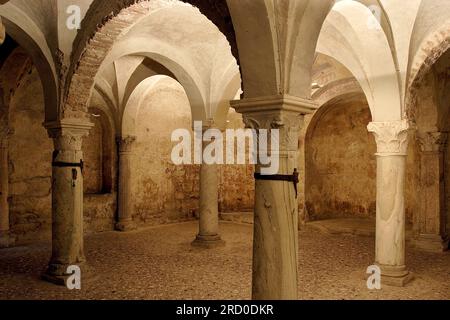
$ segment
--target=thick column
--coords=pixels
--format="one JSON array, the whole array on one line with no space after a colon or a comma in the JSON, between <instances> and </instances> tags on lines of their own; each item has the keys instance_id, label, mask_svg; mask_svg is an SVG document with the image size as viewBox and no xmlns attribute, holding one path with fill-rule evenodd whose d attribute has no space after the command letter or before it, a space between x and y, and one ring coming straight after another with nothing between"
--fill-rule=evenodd
<instances>
[{"instance_id":1,"label":"thick column","mask_svg":"<svg viewBox=\"0 0 450 320\"><path fill-rule=\"evenodd\" d=\"M447 134L439 132L419 132L417 136L421 148L420 161L420 178L419 195L420 199L419 211L415 220L413 244L428 251L437 252L442 252L448 249L449 240L446 228L445 188L444 177L444 150L447 140Z\"/></svg>"},{"instance_id":2,"label":"thick column","mask_svg":"<svg viewBox=\"0 0 450 320\"><path fill-rule=\"evenodd\" d=\"M9 143L9 139L7 134L0 138L0 248L8 247L14 244L14 238L10 235L9 202L8 204L9 190L8 149Z\"/></svg>"},{"instance_id":3,"label":"thick column","mask_svg":"<svg viewBox=\"0 0 450 320\"><path fill-rule=\"evenodd\" d=\"M405 178L406 159L409 139L409 125L407 121L385 122L373 122L369 124L368 130L374 134L378 148L377 159L377 177L376 242L376 263L381 268L382 274L382 285L387 285L402 286L411 279L411 275L406 268L405 261L405 207L404 200Z\"/></svg>"},{"instance_id":4,"label":"thick column","mask_svg":"<svg viewBox=\"0 0 450 320\"><path fill-rule=\"evenodd\" d=\"M219 232L218 191L219 186L218 167L216 164L207 164L203 161L201 165L200 174L200 189L199 212L199 232L196 238L192 243L193 246L208 248L214 248L224 246L225 242L221 238ZM202 142L202 153L210 142ZM203 127L203 133L207 130L212 128L212 126L208 125Z\"/></svg>"},{"instance_id":5,"label":"thick column","mask_svg":"<svg viewBox=\"0 0 450 320\"><path fill-rule=\"evenodd\" d=\"M137 229L135 224L134 224L132 219L134 210L134 206L132 194L131 179L131 164L134 153L134 148L136 137L132 136L118 139L119 157L119 179L118 188L119 192L118 199L118 221L116 225L116 230L125 232Z\"/></svg>"},{"instance_id":6,"label":"thick column","mask_svg":"<svg viewBox=\"0 0 450 320\"><path fill-rule=\"evenodd\" d=\"M255 191L255 205L253 251L253 261L252 294L254 300L294 300L298 298L298 203L293 182L283 181L274 176L263 177L262 168L264 167L259 156L255 177L261 177L256 180ZM303 115L312 112L316 107L311 101L284 95L264 98L235 101L231 104L238 112L243 114L246 125L260 133L262 129L272 130L279 129L280 145L278 157L279 163L279 170L274 174L293 177L294 170L298 168L298 145L300 129L303 123ZM276 150L272 155L277 157Z\"/></svg>"},{"instance_id":7,"label":"thick column","mask_svg":"<svg viewBox=\"0 0 450 320\"><path fill-rule=\"evenodd\" d=\"M67 276L66 272L69 266L76 265L83 268L85 260L83 248L83 184L82 163L83 157L82 148L82 138L88 134L92 124L78 120L64 120L64 121L45 124L50 136L54 141L52 180L52 256L48 267L43 276L44 279L54 283L64 285Z\"/></svg>"}]
</instances>

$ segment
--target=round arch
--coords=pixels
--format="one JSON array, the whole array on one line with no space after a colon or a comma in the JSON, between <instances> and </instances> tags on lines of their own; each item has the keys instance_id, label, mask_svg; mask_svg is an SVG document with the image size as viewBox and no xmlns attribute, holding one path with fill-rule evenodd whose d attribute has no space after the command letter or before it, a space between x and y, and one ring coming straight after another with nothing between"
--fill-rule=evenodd
<instances>
[{"instance_id":1,"label":"round arch","mask_svg":"<svg viewBox=\"0 0 450 320\"><path fill-rule=\"evenodd\" d=\"M346 78L329 83L315 92L312 96L312 98L319 106L318 112L320 111L321 107L327 104L334 99L338 98L343 95L353 94L360 93L365 94L361 87L359 83L356 79L350 78Z\"/></svg>"},{"instance_id":2,"label":"round arch","mask_svg":"<svg viewBox=\"0 0 450 320\"><path fill-rule=\"evenodd\" d=\"M5 12L1 11L2 21L5 26L7 34L26 51L31 58L38 71L43 86L45 106L45 121L50 122L56 120L58 117L58 107L59 103L57 78L52 56L48 47L45 45L46 43L44 36L40 33L38 28L32 29L24 24L22 26L12 21L22 21L15 15L16 13L9 10Z\"/></svg>"},{"instance_id":3,"label":"round arch","mask_svg":"<svg viewBox=\"0 0 450 320\"><path fill-rule=\"evenodd\" d=\"M85 112L87 102L94 86L94 78L103 62L112 49L113 45L137 23L146 17L160 1L156 0L127 0L118 2L110 1L94 0L89 9L82 23L82 27L75 40L71 66L68 72L68 80L65 91L67 98L65 102L65 110L77 112ZM228 8L224 0L217 1L212 7L210 1L204 0L186 0L185 2L198 7L227 37L231 44L233 53L237 56L237 48L235 44L233 26L229 17ZM102 25L98 26L98 21L102 21Z\"/></svg>"},{"instance_id":4,"label":"round arch","mask_svg":"<svg viewBox=\"0 0 450 320\"><path fill-rule=\"evenodd\" d=\"M136 125L139 112L143 101L149 92L152 91L159 82L170 77L163 75L155 75L144 80L134 89L127 103L123 112L120 131L122 138L132 136L132 137L136 136Z\"/></svg>"},{"instance_id":5,"label":"round arch","mask_svg":"<svg viewBox=\"0 0 450 320\"><path fill-rule=\"evenodd\" d=\"M317 111L313 115L306 131L305 139L305 143L310 140L314 133L314 131L321 119L332 109L334 105L343 103L347 101L367 101L365 94L361 90L357 90L357 87L354 87L353 89L344 93L336 93L338 94L328 96L326 100L322 98L323 103L322 103ZM373 115L371 114L371 115L373 119Z\"/></svg>"},{"instance_id":6,"label":"round arch","mask_svg":"<svg viewBox=\"0 0 450 320\"><path fill-rule=\"evenodd\" d=\"M402 116L402 97L396 69L388 39L386 35L382 29L369 28L367 22L374 18L370 10L361 3L353 1L343 1L335 4L326 21L319 42L318 51L334 58L346 66L353 74L360 83L366 95L374 121L391 121L400 120Z\"/></svg>"},{"instance_id":7,"label":"round arch","mask_svg":"<svg viewBox=\"0 0 450 320\"><path fill-rule=\"evenodd\" d=\"M450 21L438 30L429 35L422 43L418 52L413 60L409 78L409 84L407 92L406 101L405 116L409 119L413 120L415 116L417 105L416 97L418 88L421 82L434 65L450 48Z\"/></svg>"}]
</instances>

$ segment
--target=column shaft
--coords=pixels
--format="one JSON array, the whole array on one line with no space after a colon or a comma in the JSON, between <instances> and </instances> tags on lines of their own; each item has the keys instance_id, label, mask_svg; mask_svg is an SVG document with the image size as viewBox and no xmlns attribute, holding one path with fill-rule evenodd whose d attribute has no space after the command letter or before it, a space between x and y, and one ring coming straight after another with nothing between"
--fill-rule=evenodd
<instances>
[{"instance_id":1,"label":"column shaft","mask_svg":"<svg viewBox=\"0 0 450 320\"><path fill-rule=\"evenodd\" d=\"M296 200L293 183L288 182L257 180L255 186L255 206L254 229L253 258L253 279L252 284L253 300L294 300L298 298L298 204ZM291 175L298 164L295 155L280 157L280 165L279 174Z\"/></svg>"},{"instance_id":2,"label":"column shaft","mask_svg":"<svg viewBox=\"0 0 450 320\"><path fill-rule=\"evenodd\" d=\"M442 252L448 249L448 238L446 224L445 197L444 168L444 154L443 150L446 144L447 136L445 133L435 132L420 132L418 135L418 141L421 147L420 162L420 186L419 184L420 200L419 211L415 220L413 244L418 247L425 250L435 252Z\"/></svg>"},{"instance_id":3,"label":"column shaft","mask_svg":"<svg viewBox=\"0 0 450 320\"><path fill-rule=\"evenodd\" d=\"M207 237L211 237L215 238L219 237L219 224L218 201L218 178L217 165L210 165L205 164L201 165L200 180L200 213L199 234L202 238Z\"/></svg>"},{"instance_id":4,"label":"column shaft","mask_svg":"<svg viewBox=\"0 0 450 320\"><path fill-rule=\"evenodd\" d=\"M134 145L137 137L127 137L123 139L122 138L118 141L119 151L119 183L118 187L119 191L118 198L118 222L116 225L116 230L121 231L128 231L136 229L136 226L133 222L133 215L134 209L133 196L131 182L131 169Z\"/></svg>"},{"instance_id":5,"label":"column shaft","mask_svg":"<svg viewBox=\"0 0 450 320\"><path fill-rule=\"evenodd\" d=\"M264 175L270 175L262 169L267 169L267 165L262 162L259 152L257 170L255 190L255 199L253 255L252 297L256 300L294 300L298 298L298 203L293 182L276 180L276 176L260 178ZM279 164L278 170L273 173L292 177L295 169L298 169L298 148L300 131L303 124L304 114L310 113L318 107L309 100L285 95L279 96L251 99L231 102L237 112L242 113L247 127L254 129L262 135L267 129L271 137L273 131L279 133L279 149L275 147L274 141L269 138L272 151L272 160L277 159ZM257 140L261 142L260 135Z\"/></svg>"},{"instance_id":6,"label":"column shaft","mask_svg":"<svg viewBox=\"0 0 450 320\"><path fill-rule=\"evenodd\" d=\"M389 285L402 286L411 279L411 275L406 268L405 263L405 202L404 197L406 160L408 144L408 135L409 125L407 121L398 121L394 122L374 122L369 124L368 128L370 132L374 133L376 140L378 149L377 158L377 202L376 235L376 263L380 266L382 273L382 285Z\"/></svg>"},{"instance_id":7,"label":"column shaft","mask_svg":"<svg viewBox=\"0 0 450 320\"><path fill-rule=\"evenodd\" d=\"M9 181L8 148L9 144L8 141L8 137L1 137L0 146L0 248L4 247L8 247L12 245L14 241L10 234L10 216L8 199L9 195Z\"/></svg>"},{"instance_id":8,"label":"column shaft","mask_svg":"<svg viewBox=\"0 0 450 320\"><path fill-rule=\"evenodd\" d=\"M50 135L54 141L54 145L52 177L52 256L48 267L43 276L44 279L54 283L64 285L67 278L67 268L72 265L77 265L81 267L85 261L83 246L83 177L81 164L83 159L82 147L82 138L88 134L91 124L79 121L64 121L66 122L51 123L46 125Z\"/></svg>"},{"instance_id":9,"label":"column shaft","mask_svg":"<svg viewBox=\"0 0 450 320\"><path fill-rule=\"evenodd\" d=\"M209 248L224 246L225 242L221 238L219 231L219 214L218 209L219 205L218 200L218 192L219 187L218 168L217 164L207 164L203 161L200 170L200 188L199 211L199 232L192 244L194 246ZM208 144L207 142L202 142L203 147L201 152L203 152ZM203 128L203 132L204 132L213 126L207 126Z\"/></svg>"}]
</instances>

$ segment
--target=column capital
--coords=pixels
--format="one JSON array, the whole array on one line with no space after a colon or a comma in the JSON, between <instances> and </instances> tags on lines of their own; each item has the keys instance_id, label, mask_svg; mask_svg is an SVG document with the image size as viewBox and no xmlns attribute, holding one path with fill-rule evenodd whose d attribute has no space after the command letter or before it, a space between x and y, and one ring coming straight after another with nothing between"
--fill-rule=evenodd
<instances>
[{"instance_id":1,"label":"column capital","mask_svg":"<svg viewBox=\"0 0 450 320\"><path fill-rule=\"evenodd\" d=\"M74 119L65 119L57 121L44 123L44 126L47 130L51 138L56 138L60 136L67 135L80 136L84 136L88 135L89 131L94 127L94 124L83 119L72 118Z\"/></svg>"},{"instance_id":2,"label":"column capital","mask_svg":"<svg viewBox=\"0 0 450 320\"><path fill-rule=\"evenodd\" d=\"M444 132L417 132L417 140L419 143L422 152L438 153L443 151L447 143L448 134Z\"/></svg>"},{"instance_id":3,"label":"column capital","mask_svg":"<svg viewBox=\"0 0 450 320\"><path fill-rule=\"evenodd\" d=\"M123 137L116 137L119 150L119 153L123 154L126 153L131 153L135 142L136 142L137 138L136 136L127 136Z\"/></svg>"},{"instance_id":4,"label":"column capital","mask_svg":"<svg viewBox=\"0 0 450 320\"><path fill-rule=\"evenodd\" d=\"M243 114L243 119L247 128L258 130L265 129L269 130L274 129L280 130L280 150L285 151L296 151L298 148L298 140L303 123L303 118L305 114L313 113L319 107L316 103L310 100L288 95L279 95L275 96L263 97L239 100L231 102L231 106L239 113Z\"/></svg>"},{"instance_id":5,"label":"column capital","mask_svg":"<svg viewBox=\"0 0 450 320\"><path fill-rule=\"evenodd\" d=\"M82 138L88 135L90 130L94 125L94 124L82 119L65 119L60 121L50 122L44 123L44 126L47 130L50 138L54 139L55 143L55 149L81 150Z\"/></svg>"},{"instance_id":6,"label":"column capital","mask_svg":"<svg viewBox=\"0 0 450 320\"><path fill-rule=\"evenodd\" d=\"M268 115L279 112L290 112L300 114L302 115L314 113L319 107L317 103L310 99L306 99L288 95L278 95L274 96L270 96L253 98L231 101L231 106L239 113L244 115L249 114L257 114Z\"/></svg>"},{"instance_id":7,"label":"column capital","mask_svg":"<svg viewBox=\"0 0 450 320\"><path fill-rule=\"evenodd\" d=\"M383 122L371 122L368 126L368 131L374 134L376 140L377 146L377 155L382 156L397 155L401 155L406 156L408 147L409 139L409 132L412 128L407 120L399 120L401 121Z\"/></svg>"}]
</instances>

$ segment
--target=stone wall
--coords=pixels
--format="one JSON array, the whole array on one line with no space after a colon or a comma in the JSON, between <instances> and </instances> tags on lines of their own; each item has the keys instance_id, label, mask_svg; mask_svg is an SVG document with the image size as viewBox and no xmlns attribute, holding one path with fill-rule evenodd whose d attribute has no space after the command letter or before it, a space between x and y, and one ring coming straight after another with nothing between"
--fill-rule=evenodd
<instances>
[{"instance_id":1,"label":"stone wall","mask_svg":"<svg viewBox=\"0 0 450 320\"><path fill-rule=\"evenodd\" d=\"M375 158L376 144L366 128L371 119L369 108L364 100L357 99L349 102L342 102L332 105L325 105L326 111L322 111L321 117L312 122L306 140L306 212L309 220L351 216L369 217L375 215L376 183L376 162Z\"/></svg>"},{"instance_id":2,"label":"stone wall","mask_svg":"<svg viewBox=\"0 0 450 320\"><path fill-rule=\"evenodd\" d=\"M103 138L104 132L100 118L92 117L91 120L95 126L91 130L88 137L84 138L83 144L84 168L83 175L84 173L84 194L95 194L102 193L103 189Z\"/></svg>"},{"instance_id":3,"label":"stone wall","mask_svg":"<svg viewBox=\"0 0 450 320\"><path fill-rule=\"evenodd\" d=\"M23 77L11 100L11 120L12 134L10 138L9 154L10 204L11 230L16 237L19 244L51 238L51 164L53 144L42 124L44 120L44 103L41 83L37 71L33 68L30 73ZM115 193L101 194L103 182L101 164L103 152L102 137L103 133L101 123L93 118L95 126L89 137L85 138L83 148L86 164L85 173L85 223L84 227L86 232L95 232L112 230L116 208L116 198Z\"/></svg>"},{"instance_id":4,"label":"stone wall","mask_svg":"<svg viewBox=\"0 0 450 320\"><path fill-rule=\"evenodd\" d=\"M254 202L255 183L253 175L254 175L254 166L248 164L246 165L230 165L220 166L219 193L219 211L223 213L244 212L253 212ZM228 118L227 129L243 129L244 127L242 116L231 109Z\"/></svg>"},{"instance_id":5,"label":"stone wall","mask_svg":"<svg viewBox=\"0 0 450 320\"><path fill-rule=\"evenodd\" d=\"M18 244L39 239L49 239L51 230L51 164L53 144L42 124L44 120L44 102L41 83L37 71L33 68L29 74L24 75L10 102L12 135L10 137L9 151L10 215L11 231L17 238Z\"/></svg>"},{"instance_id":6,"label":"stone wall","mask_svg":"<svg viewBox=\"0 0 450 320\"><path fill-rule=\"evenodd\" d=\"M371 120L371 114L364 96L354 96L324 106L317 115L307 117L304 132L308 132L305 138L301 139L300 144L306 148L305 163L300 159L301 175L305 174L304 182L300 186L304 188L303 195L300 199L300 216L303 221L345 217L367 217L374 218L376 214L376 145L374 137L367 130L367 126ZM418 180L419 149L413 134L411 140L407 163L407 171L405 196L407 221L411 223L417 207L416 191Z\"/></svg>"}]
</instances>

